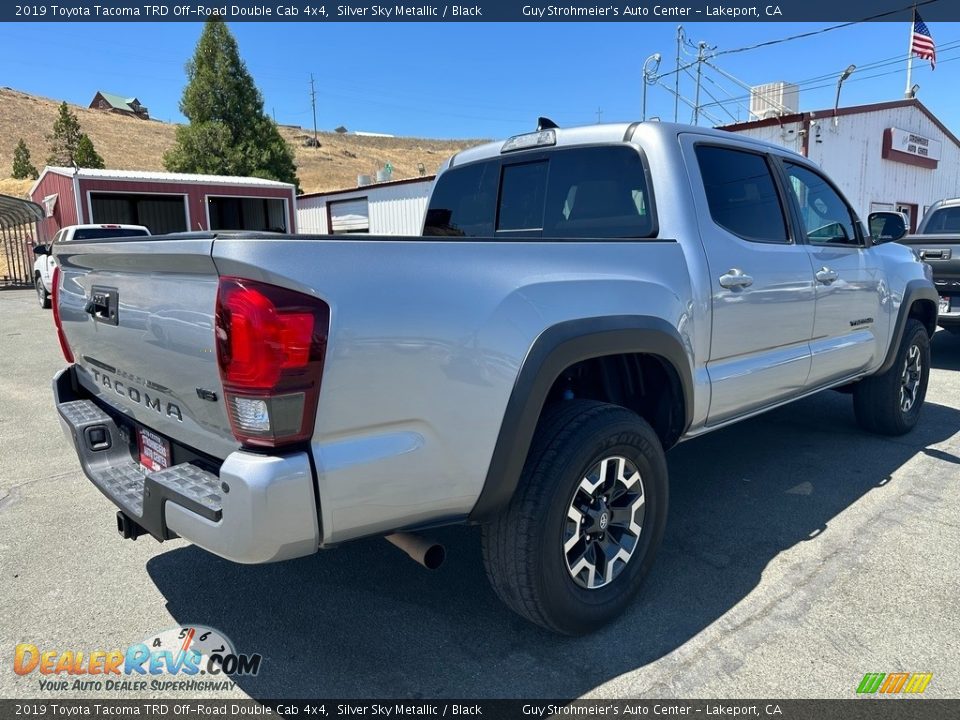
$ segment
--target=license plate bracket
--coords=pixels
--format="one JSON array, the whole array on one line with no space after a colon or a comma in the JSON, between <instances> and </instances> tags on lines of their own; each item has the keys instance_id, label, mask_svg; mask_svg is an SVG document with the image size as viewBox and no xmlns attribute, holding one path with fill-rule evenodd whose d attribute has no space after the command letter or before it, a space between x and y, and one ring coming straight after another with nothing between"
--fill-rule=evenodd
<instances>
[{"instance_id":1,"label":"license plate bracket","mask_svg":"<svg viewBox=\"0 0 960 720\"><path fill-rule=\"evenodd\" d=\"M152 472L168 468L171 464L171 451L169 441L157 434L144 428L137 427L137 439L139 462L142 468L148 472Z\"/></svg>"}]
</instances>

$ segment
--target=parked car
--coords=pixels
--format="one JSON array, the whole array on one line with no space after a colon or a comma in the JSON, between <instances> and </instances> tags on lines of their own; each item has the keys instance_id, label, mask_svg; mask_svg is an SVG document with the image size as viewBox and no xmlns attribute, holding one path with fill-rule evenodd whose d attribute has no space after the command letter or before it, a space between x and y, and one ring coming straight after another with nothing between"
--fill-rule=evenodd
<instances>
[{"instance_id":1,"label":"parked car","mask_svg":"<svg viewBox=\"0 0 960 720\"><path fill-rule=\"evenodd\" d=\"M916 233L902 238L899 242L914 248L920 257L932 267L934 283L939 293L939 323L943 328L960 335L960 197L939 201L930 207L922 219Z\"/></svg>"},{"instance_id":2,"label":"parked car","mask_svg":"<svg viewBox=\"0 0 960 720\"><path fill-rule=\"evenodd\" d=\"M50 297L52 286L52 275L55 263L51 247L56 243L121 237L144 236L151 235L147 227L137 225L105 224L68 225L57 232L50 244L38 244L33 247L35 258L33 275L40 306L45 309L50 308Z\"/></svg>"},{"instance_id":3,"label":"parked car","mask_svg":"<svg viewBox=\"0 0 960 720\"><path fill-rule=\"evenodd\" d=\"M623 612L640 588L664 535L669 491L665 451L678 443L829 388L851 387L856 418L867 431L898 436L917 425L926 393L938 296L924 264L906 247L869 236L848 202L815 164L780 147L720 131L656 122L560 129L544 120L537 131L463 151L448 160L435 184L421 237L238 236L194 232L138 243L71 242L54 245L60 276L54 283L57 332L68 365L53 382L57 410L87 476L118 507L117 524L122 537L181 538L240 563L263 563L301 556L362 537L385 536L427 567L442 561L442 549L416 532L451 523L479 523L486 571L499 598L529 621L567 635L591 631ZM148 322L128 316L125 303L153 316Z\"/></svg>"}]
</instances>

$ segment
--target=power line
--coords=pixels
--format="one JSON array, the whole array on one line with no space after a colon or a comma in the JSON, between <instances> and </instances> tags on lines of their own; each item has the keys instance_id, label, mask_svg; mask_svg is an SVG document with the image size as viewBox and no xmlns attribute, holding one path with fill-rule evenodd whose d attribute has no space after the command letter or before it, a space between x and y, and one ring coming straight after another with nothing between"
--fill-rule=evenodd
<instances>
[{"instance_id":1,"label":"power line","mask_svg":"<svg viewBox=\"0 0 960 720\"><path fill-rule=\"evenodd\" d=\"M881 73L863 74L865 70L876 70L894 64L898 64L904 60L901 56L872 62L858 67L858 73L847 82L856 82L883 77L901 72L900 68ZM842 71L814 77L794 83L800 89L815 90L833 86L836 78ZM752 95L745 95L735 96L731 95L729 100L705 104L704 107L718 106L729 103L738 103L750 100ZM737 80L724 71L706 61L705 65L749 91L749 86L742 82ZM960 47L960 41L953 41L939 47L942 52ZM953 59L960 59L960 55L952 58L941 59L941 63Z\"/></svg>"},{"instance_id":2,"label":"power line","mask_svg":"<svg viewBox=\"0 0 960 720\"><path fill-rule=\"evenodd\" d=\"M916 2L901 8L876 14L854 21L847 22L808 32L773 40L767 41L744 47L720 51L715 53L713 57L730 54L739 53L810 37L835 30L897 14L937 2L939 0L924 0L920 2Z\"/></svg>"}]
</instances>

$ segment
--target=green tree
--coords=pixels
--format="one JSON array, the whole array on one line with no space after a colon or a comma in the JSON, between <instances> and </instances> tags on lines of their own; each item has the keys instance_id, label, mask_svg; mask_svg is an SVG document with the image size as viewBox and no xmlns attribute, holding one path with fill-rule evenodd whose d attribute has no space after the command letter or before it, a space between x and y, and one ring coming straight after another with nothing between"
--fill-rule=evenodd
<instances>
[{"instance_id":1,"label":"green tree","mask_svg":"<svg viewBox=\"0 0 960 720\"><path fill-rule=\"evenodd\" d=\"M262 97L240 56L236 40L221 18L214 17L206 22L193 57L186 65L188 82L181 97L180 110L190 123L177 128L175 147L164 155L164 164L169 171L225 175L253 176L293 183L299 188L293 151L280 134L276 124L265 113Z\"/></svg>"},{"instance_id":2,"label":"green tree","mask_svg":"<svg viewBox=\"0 0 960 720\"><path fill-rule=\"evenodd\" d=\"M30 152L24 140L21 137L14 151L13 158L12 177L16 179L37 179L38 175L38 170L31 162Z\"/></svg>"},{"instance_id":3,"label":"green tree","mask_svg":"<svg viewBox=\"0 0 960 720\"><path fill-rule=\"evenodd\" d=\"M52 133L46 137L51 142L48 164L58 166L71 166L75 159L76 150L82 134L78 119L69 109L65 101L59 107L58 117L54 123Z\"/></svg>"},{"instance_id":4,"label":"green tree","mask_svg":"<svg viewBox=\"0 0 960 720\"><path fill-rule=\"evenodd\" d=\"M85 133L82 133L78 141L74 157L77 167L86 168L103 169L105 166L103 158L97 153L91 140Z\"/></svg>"}]
</instances>

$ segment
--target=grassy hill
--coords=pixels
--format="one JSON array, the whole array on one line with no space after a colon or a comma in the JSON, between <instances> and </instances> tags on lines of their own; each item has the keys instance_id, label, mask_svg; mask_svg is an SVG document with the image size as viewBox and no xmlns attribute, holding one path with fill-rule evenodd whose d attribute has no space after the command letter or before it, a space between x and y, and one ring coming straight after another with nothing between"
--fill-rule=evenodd
<instances>
[{"instance_id":1,"label":"grassy hill","mask_svg":"<svg viewBox=\"0 0 960 720\"><path fill-rule=\"evenodd\" d=\"M308 137L312 138L312 130L280 126L281 133L295 150L298 173L303 193L355 187L358 174L371 174L388 162L394 166L393 180L419 176L417 164L422 162L428 174L433 174L448 156L481 141L457 141L410 138L377 138L323 132L319 135L320 148L305 147L303 143ZM70 105L77 116L83 130L91 137L97 150L111 169L164 170L162 156L173 145L176 125L157 121L148 121ZM24 195L32 182L10 180L13 151L18 139L22 137L30 148L33 164L42 170L50 145L46 139L56 117L58 101L31 95L5 87L0 89L0 194Z\"/></svg>"}]
</instances>

